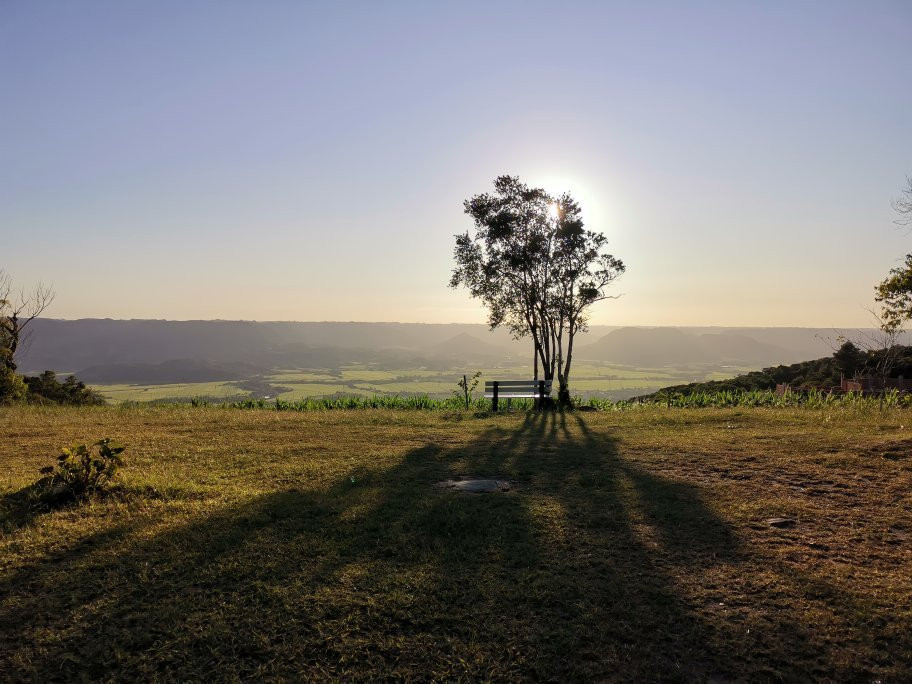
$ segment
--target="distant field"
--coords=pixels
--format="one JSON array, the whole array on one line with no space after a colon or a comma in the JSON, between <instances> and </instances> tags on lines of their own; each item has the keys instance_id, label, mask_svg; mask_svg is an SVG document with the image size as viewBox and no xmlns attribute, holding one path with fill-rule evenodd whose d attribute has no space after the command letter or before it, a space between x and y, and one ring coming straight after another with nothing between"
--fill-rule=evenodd
<instances>
[{"instance_id":1,"label":"distant field","mask_svg":"<svg viewBox=\"0 0 912 684\"><path fill-rule=\"evenodd\" d=\"M258 379L274 390L252 392L257 397L281 398L288 400L349 394L361 396L375 394L425 394L436 397L449 396L462 376L463 370L404 369L392 370L355 366L348 366L336 370L304 369L284 369ZM618 399L651 392L670 385L707 380L725 379L753 369L712 365L698 365L644 369L615 365L578 362L573 368L571 390L587 398L592 397ZM206 397L217 399L237 398L251 393L241 384L227 381L173 385L95 385L96 389L111 402L144 401ZM532 377L532 367L515 366L507 368L469 369L467 375L481 369L482 380Z\"/></svg>"},{"instance_id":2,"label":"distant field","mask_svg":"<svg viewBox=\"0 0 912 684\"><path fill-rule=\"evenodd\" d=\"M338 394L357 394L362 395L374 393L372 391L359 389L352 385L333 383L309 383L283 382L281 385L289 390L274 395L273 398L279 398L287 400L298 400L310 397L321 397L330 396Z\"/></svg>"},{"instance_id":3,"label":"distant field","mask_svg":"<svg viewBox=\"0 0 912 684\"><path fill-rule=\"evenodd\" d=\"M110 401L117 403L125 401L150 401L166 399L185 399L200 397L226 398L243 396L248 393L230 382L206 382L198 383L151 385L97 385L93 387Z\"/></svg>"},{"instance_id":4,"label":"distant field","mask_svg":"<svg viewBox=\"0 0 912 684\"><path fill-rule=\"evenodd\" d=\"M290 412L180 407L0 408L0 673L9 681L101 680L330 680L763 681L908 681L912 666L912 414L907 410L689 410L646 407L621 413L500 415L410 411ZM23 494L63 444L106 436L128 445L121 493L80 507L44 512L29 505ZM515 482L508 493L473 495L436 490L433 483L464 474L494 476Z\"/></svg>"}]
</instances>

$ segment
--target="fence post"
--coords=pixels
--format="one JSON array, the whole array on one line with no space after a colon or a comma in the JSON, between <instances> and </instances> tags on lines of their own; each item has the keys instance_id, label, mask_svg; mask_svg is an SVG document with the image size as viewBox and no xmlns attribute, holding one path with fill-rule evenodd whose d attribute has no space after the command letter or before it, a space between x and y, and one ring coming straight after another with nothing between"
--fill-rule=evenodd
<instances>
[{"instance_id":1,"label":"fence post","mask_svg":"<svg viewBox=\"0 0 912 684\"><path fill-rule=\"evenodd\" d=\"M492 409L494 412L498 412L498 406L499 396L498 398L499 390L499 382L494 380L493 386Z\"/></svg>"}]
</instances>

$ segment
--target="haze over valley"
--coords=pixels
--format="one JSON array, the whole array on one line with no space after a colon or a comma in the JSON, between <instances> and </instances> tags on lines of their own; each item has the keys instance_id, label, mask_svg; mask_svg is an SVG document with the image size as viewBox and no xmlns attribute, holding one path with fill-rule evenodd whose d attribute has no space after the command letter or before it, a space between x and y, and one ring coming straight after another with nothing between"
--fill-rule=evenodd
<instances>
[{"instance_id":1,"label":"haze over valley","mask_svg":"<svg viewBox=\"0 0 912 684\"><path fill-rule=\"evenodd\" d=\"M35 319L28 344L20 356L20 368L33 375L50 368L61 374L73 373L110 400L183 401L202 396L209 399L325 397L376 394L449 396L461 375L481 371L485 378L532 376L528 340L513 340L505 330L490 331L486 325L332 322L184 321L87 319L81 320ZM593 325L589 332L580 334L574 354L576 369L574 392L585 397L623 399L670 385L732 377L744 371L830 355L837 330L805 328L610 327Z\"/></svg>"}]
</instances>

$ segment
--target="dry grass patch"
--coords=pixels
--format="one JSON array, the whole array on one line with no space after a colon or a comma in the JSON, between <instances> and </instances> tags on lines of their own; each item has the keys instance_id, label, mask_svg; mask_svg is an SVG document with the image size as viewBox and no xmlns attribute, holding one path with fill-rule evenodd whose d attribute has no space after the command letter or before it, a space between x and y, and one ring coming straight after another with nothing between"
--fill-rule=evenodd
<instances>
[{"instance_id":1,"label":"dry grass patch","mask_svg":"<svg viewBox=\"0 0 912 684\"><path fill-rule=\"evenodd\" d=\"M0 408L0 670L12 679L128 679L347 678L666 679L907 680L912 669L912 460L908 411L690 410L653 408L622 413L571 415L508 415L492 418L400 411L294 413L179 407L131 409ZM17 496L65 444L109 436L129 447L123 485L133 495L34 514L17 508ZM462 475L496 476L523 484L510 492L483 495L441 491L432 483ZM794 519L788 528L771 527L768 518Z\"/></svg>"}]
</instances>

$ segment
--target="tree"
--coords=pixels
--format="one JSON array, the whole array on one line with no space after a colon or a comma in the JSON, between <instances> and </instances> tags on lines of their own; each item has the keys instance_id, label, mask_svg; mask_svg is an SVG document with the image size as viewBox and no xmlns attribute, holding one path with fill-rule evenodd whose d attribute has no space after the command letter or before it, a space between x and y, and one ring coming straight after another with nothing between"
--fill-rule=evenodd
<instances>
[{"instance_id":1,"label":"tree","mask_svg":"<svg viewBox=\"0 0 912 684\"><path fill-rule=\"evenodd\" d=\"M912 177L906 177L907 185L902 191L901 196L892 202L892 206L898 217L893 221L898 225L904 227L912 227Z\"/></svg>"},{"instance_id":2,"label":"tree","mask_svg":"<svg viewBox=\"0 0 912 684\"><path fill-rule=\"evenodd\" d=\"M24 289L14 292L11 276L0 268L0 366L12 373L17 369L14 358L17 351L25 341L26 331L31 322L49 307L55 296L52 289L40 283L29 292Z\"/></svg>"},{"instance_id":3,"label":"tree","mask_svg":"<svg viewBox=\"0 0 912 684\"><path fill-rule=\"evenodd\" d=\"M604 235L585 229L579 205L568 193L555 197L540 188L530 188L513 176L501 176L494 180L494 193L477 194L464 202L465 213L472 217L476 231L457 235L454 256L456 264L450 282L451 287L465 286L473 297L482 300L488 311L488 323L492 329L505 324L516 338L531 336L533 343L533 362L537 380L540 365L546 381L558 380L558 399L563 404L570 402L569 383L576 334L587 329L589 311L596 302L610 298L605 289L626 270L622 261L604 251L607 241Z\"/></svg>"},{"instance_id":4,"label":"tree","mask_svg":"<svg viewBox=\"0 0 912 684\"><path fill-rule=\"evenodd\" d=\"M877 325L873 332L865 332L861 334L860 346L867 351L868 361L866 369L872 378L877 378L877 387L880 391L880 407L883 408L884 399L887 383L898 360L903 356L904 348L898 343L903 331L903 320L892 316L886 311L880 314L873 310L869 310Z\"/></svg>"},{"instance_id":5,"label":"tree","mask_svg":"<svg viewBox=\"0 0 912 684\"><path fill-rule=\"evenodd\" d=\"M876 301L882 304L884 320L894 325L898 325L907 320L912 320L912 254L907 254L904 264L891 270L886 278L876 286ZM912 177L907 177L907 186L903 190L901 196L892 202L893 209L898 216L894 221L898 226L907 227L912 231Z\"/></svg>"},{"instance_id":6,"label":"tree","mask_svg":"<svg viewBox=\"0 0 912 684\"><path fill-rule=\"evenodd\" d=\"M890 270L887 278L877 285L875 299L882 305L885 318L898 322L912 319L912 254L907 254L903 265Z\"/></svg>"},{"instance_id":7,"label":"tree","mask_svg":"<svg viewBox=\"0 0 912 684\"><path fill-rule=\"evenodd\" d=\"M104 398L72 375L68 376L62 383L58 380L54 371L47 370L38 376L22 378L32 398L37 401L45 401L68 405L101 405L105 403Z\"/></svg>"},{"instance_id":8,"label":"tree","mask_svg":"<svg viewBox=\"0 0 912 684\"><path fill-rule=\"evenodd\" d=\"M865 353L855 344L850 340L844 340L837 350L833 354L836 365L840 372L847 378L855 378L864 370L867 360Z\"/></svg>"}]
</instances>

